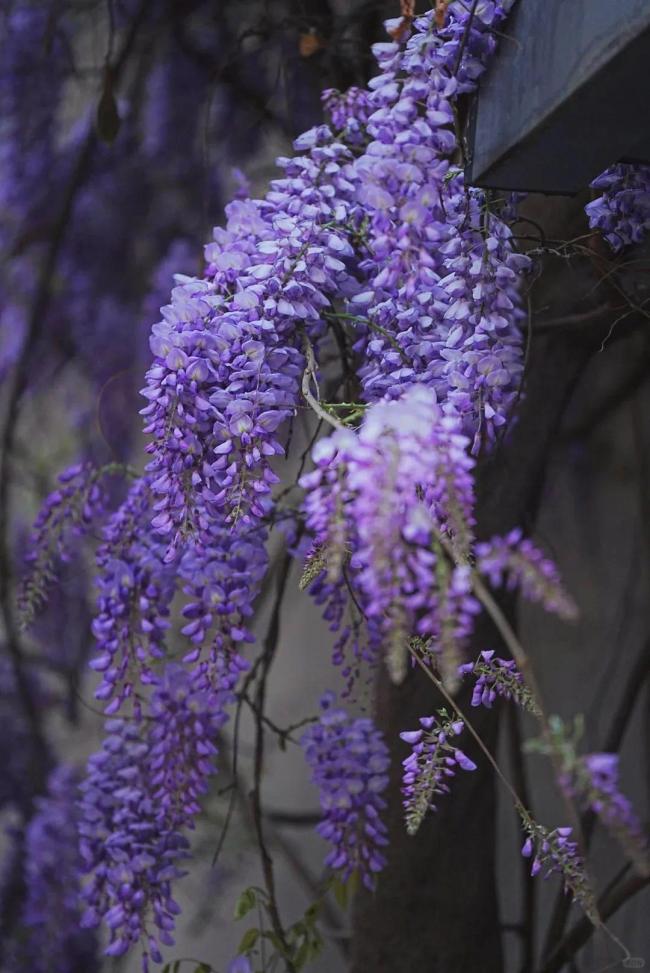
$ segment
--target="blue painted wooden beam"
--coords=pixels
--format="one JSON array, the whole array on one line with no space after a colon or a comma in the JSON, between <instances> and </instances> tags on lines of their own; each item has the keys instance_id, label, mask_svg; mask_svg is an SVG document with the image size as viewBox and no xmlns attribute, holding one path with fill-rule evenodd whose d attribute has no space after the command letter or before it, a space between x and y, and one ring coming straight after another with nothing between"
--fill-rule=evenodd
<instances>
[{"instance_id":1,"label":"blue painted wooden beam","mask_svg":"<svg viewBox=\"0 0 650 973\"><path fill-rule=\"evenodd\" d=\"M499 40L498 49L470 109L466 133L467 177L472 184L491 188L571 193L582 189L607 166L622 159L650 159L650 0L518 0Z\"/></svg>"}]
</instances>

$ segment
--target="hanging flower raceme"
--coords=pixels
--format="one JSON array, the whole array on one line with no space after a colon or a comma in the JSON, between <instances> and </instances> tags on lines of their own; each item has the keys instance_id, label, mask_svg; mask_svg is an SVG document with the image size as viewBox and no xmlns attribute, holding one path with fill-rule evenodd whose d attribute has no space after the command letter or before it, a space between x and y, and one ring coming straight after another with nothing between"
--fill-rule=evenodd
<instances>
[{"instance_id":1,"label":"hanging flower raceme","mask_svg":"<svg viewBox=\"0 0 650 973\"><path fill-rule=\"evenodd\" d=\"M66 49L70 41L66 23L57 23L57 30L52 30L49 8L20 0L0 10L0 199L0 207L3 217L0 227L0 245L4 244L6 232L23 232L28 221L38 212L41 221L50 211L55 193L51 191L60 177L60 168L55 164L57 132L56 124L68 59ZM47 44L48 58L41 57Z\"/></svg>"},{"instance_id":2,"label":"hanging flower raceme","mask_svg":"<svg viewBox=\"0 0 650 973\"><path fill-rule=\"evenodd\" d=\"M25 895L22 919L24 933L23 944L15 946L23 964L14 968L41 973L69 973L70 969L99 970L96 936L79 926L84 907L81 885L81 862L78 844L79 811L76 805L78 781L76 771L63 764L50 774L46 794L37 798L35 812L26 828L24 846L24 873Z\"/></svg>"},{"instance_id":3,"label":"hanging flower raceme","mask_svg":"<svg viewBox=\"0 0 650 973\"><path fill-rule=\"evenodd\" d=\"M504 585L510 590L518 589L525 598L541 604L547 611L567 620L575 619L577 612L576 606L563 588L557 567L530 539L524 538L520 528L515 528L503 537L496 537L487 542L476 544L477 570L488 578L494 588Z\"/></svg>"},{"instance_id":4,"label":"hanging flower raceme","mask_svg":"<svg viewBox=\"0 0 650 973\"><path fill-rule=\"evenodd\" d=\"M532 858L531 875L536 876L542 869L546 869L546 878L553 873L561 874L565 889L584 910L588 917L597 924L599 920L597 907L583 861L578 852L577 844L571 840L572 827L561 827L550 830L533 820L526 810L520 807L518 809L526 835L526 839L521 849L523 857Z\"/></svg>"},{"instance_id":5,"label":"hanging flower raceme","mask_svg":"<svg viewBox=\"0 0 650 973\"><path fill-rule=\"evenodd\" d=\"M172 896L171 883L183 874L180 863L188 857L187 840L180 832L160 820L154 799L147 763L149 748L141 726L113 719L106 726L106 735L100 752L91 757L82 790L81 852L86 870L92 875L85 893L88 905L82 921L84 926L92 928L105 921L111 935L106 956L121 956L132 946L142 945L146 973L149 955L155 960L160 958L159 943L174 945L171 933L179 908Z\"/></svg>"},{"instance_id":6,"label":"hanging flower raceme","mask_svg":"<svg viewBox=\"0 0 650 973\"><path fill-rule=\"evenodd\" d=\"M101 751L90 758L81 803L81 852L91 879L86 894L88 905L83 922L90 927L105 921L110 931L109 956L120 956L138 943L143 951L143 969L147 973L149 960L161 961L160 945L173 945L172 931L180 909L172 896L172 883L184 874L180 865L189 855L185 832L192 828L215 765L217 735L228 717L224 708L233 702L233 687L244 665L224 658L220 667L221 682L208 689L199 669L193 674L179 665L167 664L152 695L149 721L110 720Z\"/></svg>"},{"instance_id":7,"label":"hanging flower raceme","mask_svg":"<svg viewBox=\"0 0 650 973\"><path fill-rule=\"evenodd\" d=\"M261 582L267 569L268 559L266 548L267 531L263 526L247 527L241 522L231 527L223 526L218 520L212 522L206 517L206 527L199 532L181 559L178 569L188 601L182 610L186 622L181 633L188 637L192 645L184 657L184 661L193 665L198 664L207 676L213 663L240 643L254 641L247 627Z\"/></svg>"},{"instance_id":8,"label":"hanging flower raceme","mask_svg":"<svg viewBox=\"0 0 650 973\"><path fill-rule=\"evenodd\" d=\"M164 561L165 546L149 530L152 500L151 482L146 477L135 481L124 502L112 516L103 531L103 541L97 552L99 598L97 615L93 622L93 633L97 641L97 654L89 665L102 674L102 680L95 693L97 699L107 702L106 711L109 715L116 713L125 699L133 699L136 715L140 712L141 705L138 694L138 687L155 681L154 665L165 657L164 638L169 625L168 617L176 581L175 572Z\"/></svg>"},{"instance_id":9,"label":"hanging flower raceme","mask_svg":"<svg viewBox=\"0 0 650 973\"><path fill-rule=\"evenodd\" d=\"M311 768L313 781L319 790L324 819L317 827L318 833L334 847L324 862L345 880L356 873L366 887L373 888L376 874L385 866L385 859L381 849L387 844L386 829L381 816L386 805L382 795L388 784L388 751L380 733L368 718L353 719L341 708L332 708L333 697L329 695L322 700L323 711L319 720L304 733L301 742L307 762Z\"/></svg>"},{"instance_id":10,"label":"hanging flower raceme","mask_svg":"<svg viewBox=\"0 0 650 973\"><path fill-rule=\"evenodd\" d=\"M296 409L304 363L301 349L303 332L315 336L323 332L322 311L346 286L350 277L345 261L353 255L349 242L336 228L346 219L347 206L335 189L351 156L346 146L333 142L330 130L324 126L299 138L295 146L307 150L306 156L280 160L287 176L272 183L265 201L237 201L229 205L227 229L215 231L215 241L206 247L207 277L201 280L179 280L169 307L163 309L164 320L154 327L151 344L155 359L147 377L146 431L151 434L153 488L159 496L153 527L170 541L170 559L197 527L196 497L200 497L209 514L235 524L256 522L268 512L266 501L277 478L269 460L284 453L278 430Z\"/></svg>"},{"instance_id":11,"label":"hanging flower raceme","mask_svg":"<svg viewBox=\"0 0 650 973\"><path fill-rule=\"evenodd\" d=\"M600 230L614 251L618 251L627 245L642 243L650 229L650 165L639 163L618 163L606 170L591 183L592 189L601 190L602 194L585 206L590 228Z\"/></svg>"},{"instance_id":12,"label":"hanging flower raceme","mask_svg":"<svg viewBox=\"0 0 650 973\"><path fill-rule=\"evenodd\" d=\"M461 659L456 657L471 628L472 619L478 608L470 590L468 566L451 562L446 547L466 559L471 548L474 497L467 437L462 433L460 419L439 409L433 391L417 386L395 402L380 403L368 410L358 434L342 429L314 449L316 470L301 479L308 492L305 504L308 525L323 553L328 580L340 582L342 573L347 570L365 615L375 621L387 644L387 660L394 678L399 681L405 674L408 639L413 635L426 636L440 653L454 656L453 672Z\"/></svg>"},{"instance_id":13,"label":"hanging flower raceme","mask_svg":"<svg viewBox=\"0 0 650 973\"><path fill-rule=\"evenodd\" d=\"M471 701L472 707L483 706L490 709L498 696L514 701L523 708L539 716L541 714L531 692L525 684L523 677L517 668L514 660L503 659L495 655L494 650L483 650L477 661L463 664L459 668L459 674L473 676L475 680Z\"/></svg>"},{"instance_id":14,"label":"hanging flower raceme","mask_svg":"<svg viewBox=\"0 0 650 973\"><path fill-rule=\"evenodd\" d=\"M484 194L465 188L461 169L452 162L458 150L454 127L456 97L473 90L495 44L491 28L499 22L504 10L488 2L469 12L463 4L451 3L445 29L437 29L433 12L415 20L414 33L403 48L396 42L374 46L381 73L370 82L366 148L353 165L363 217L362 285L345 310L356 323L360 334L355 346L360 358L359 372L365 401L398 396L418 381L434 389L440 401L452 401L478 451L483 441L492 441L516 397L522 368L520 279L530 260L514 252L510 230L496 212L491 212ZM335 103L337 119L342 109Z\"/></svg>"},{"instance_id":15,"label":"hanging flower raceme","mask_svg":"<svg viewBox=\"0 0 650 973\"><path fill-rule=\"evenodd\" d=\"M409 834L416 834L428 810L437 810L433 802L436 796L449 793L449 784L459 767L466 771L476 770L476 765L455 745L454 738L460 736L465 726L461 719L450 717L443 709L437 715L420 719L420 730L400 732L400 738L412 747L412 752L403 762L402 790L406 827Z\"/></svg>"},{"instance_id":16,"label":"hanging flower raceme","mask_svg":"<svg viewBox=\"0 0 650 973\"><path fill-rule=\"evenodd\" d=\"M66 561L70 555L70 549L74 541L84 535L95 521L105 515L108 498L102 481L107 472L113 472L113 467L97 468L84 463L73 465L58 476L59 485L45 500L34 523L28 546L27 557L28 570L22 582L18 597L20 619L23 627L29 626L46 601L48 590L56 575L55 570L57 560Z\"/></svg>"},{"instance_id":17,"label":"hanging flower raceme","mask_svg":"<svg viewBox=\"0 0 650 973\"><path fill-rule=\"evenodd\" d=\"M620 790L619 779L619 755L612 753L590 753L577 758L560 778L560 784L567 793L577 800L583 809L592 811L605 828L613 835L641 874L650 875L650 852L648 838L630 801Z\"/></svg>"}]
</instances>

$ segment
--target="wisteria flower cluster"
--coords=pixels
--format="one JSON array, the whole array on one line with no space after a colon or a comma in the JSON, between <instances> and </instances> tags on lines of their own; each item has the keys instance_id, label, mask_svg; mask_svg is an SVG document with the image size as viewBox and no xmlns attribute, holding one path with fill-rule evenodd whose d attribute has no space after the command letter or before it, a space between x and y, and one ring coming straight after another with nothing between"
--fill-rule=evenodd
<instances>
[{"instance_id":1,"label":"wisteria flower cluster","mask_svg":"<svg viewBox=\"0 0 650 973\"><path fill-rule=\"evenodd\" d=\"M103 530L103 541L97 552L99 598L97 614L92 624L98 652L89 665L102 674L102 680L95 692L96 698L107 703L106 714L115 714L125 699L134 698L136 716L140 714L140 704L135 687L155 681L153 665L165 657L164 637L168 626L169 607L175 591L175 575L163 562L164 550L158 539L145 529L151 509L151 489L146 479L139 479L132 486L125 501L111 517Z\"/></svg>"},{"instance_id":2,"label":"wisteria flower cluster","mask_svg":"<svg viewBox=\"0 0 650 973\"><path fill-rule=\"evenodd\" d=\"M620 790L619 777L619 755L612 753L597 753L568 757L560 782L565 792L575 798L583 809L592 811L605 828L613 835L642 875L650 875L650 853L648 838L630 801Z\"/></svg>"},{"instance_id":3,"label":"wisteria flower cluster","mask_svg":"<svg viewBox=\"0 0 650 973\"><path fill-rule=\"evenodd\" d=\"M100 752L91 757L82 787L81 853L91 879L86 892L85 926L94 927L103 919L110 929L109 956L122 956L131 946L141 945L144 972L150 961L161 962L160 944L173 945L172 930L180 910L172 894L172 882L183 875L181 864L188 856L187 829L192 829L211 776L215 771L218 733L227 719L226 706L233 701L233 689L243 665L240 660L223 660L220 686L207 693L202 680L179 665L168 663L150 702L151 720L113 719L106 724L107 734Z\"/></svg>"},{"instance_id":4,"label":"wisteria flower cluster","mask_svg":"<svg viewBox=\"0 0 650 973\"><path fill-rule=\"evenodd\" d=\"M546 869L545 878L556 872L561 875L566 891L571 893L574 899L594 922L599 922L598 910L586 872L584 863L578 852L576 843L571 840L572 827L561 827L550 830L533 820L523 807L518 808L526 836L521 852L524 857L532 859L531 872L533 876Z\"/></svg>"},{"instance_id":5,"label":"wisteria flower cluster","mask_svg":"<svg viewBox=\"0 0 650 973\"><path fill-rule=\"evenodd\" d=\"M412 835L416 833L429 810L437 810L433 802L436 796L450 793L450 783L458 768L468 771L476 770L476 765L455 743L455 738L461 735L465 725L462 719L451 716L443 709L434 716L420 718L420 729L400 733L400 738L412 747L412 751L403 762L402 791L407 832Z\"/></svg>"},{"instance_id":6,"label":"wisteria flower cluster","mask_svg":"<svg viewBox=\"0 0 650 973\"><path fill-rule=\"evenodd\" d=\"M34 813L24 832L24 878L25 896L21 919L22 933L14 937L7 947L7 969L13 973L28 969L38 973L68 973L72 969L83 969L91 973L99 968L98 942L94 933L79 926L84 907L81 879L81 859L78 845L79 809L77 805L78 775L71 767L63 764L53 770L49 778L46 794L36 799Z\"/></svg>"},{"instance_id":7,"label":"wisteria flower cluster","mask_svg":"<svg viewBox=\"0 0 650 973\"><path fill-rule=\"evenodd\" d=\"M574 617L573 604L563 591L557 569L519 530L487 543L475 543L473 462L461 419L449 406L441 409L432 390L418 385L396 400L378 403L367 410L358 430L342 429L317 444L313 454L316 470L304 476L306 522L317 547L307 570L321 568L312 588L318 601L326 603L326 615L333 629L342 625L344 602L352 588L355 606L369 622L368 633L375 656L382 652L394 681L400 682L406 674L410 639L422 639L448 684L454 685L480 603L474 580L480 574L497 586L506 576L508 585L565 617Z\"/></svg>"},{"instance_id":8,"label":"wisteria flower cluster","mask_svg":"<svg viewBox=\"0 0 650 973\"><path fill-rule=\"evenodd\" d=\"M515 528L503 537L496 537L487 542L479 543L475 547L478 569L490 582L493 587L497 588L504 584L508 590L518 589L530 601L540 603L547 611L567 620L573 620L577 614L576 605L563 589L557 566L529 539L524 537L520 528Z\"/></svg>"},{"instance_id":9,"label":"wisteria flower cluster","mask_svg":"<svg viewBox=\"0 0 650 973\"><path fill-rule=\"evenodd\" d=\"M469 675L475 678L471 701L473 707L483 706L490 709L498 696L514 701L524 709L536 715L540 715L539 707L530 690L526 685L513 659L504 659L496 656L493 650L483 650L476 661L462 664L459 668L459 672L462 676Z\"/></svg>"},{"instance_id":10,"label":"wisteria flower cluster","mask_svg":"<svg viewBox=\"0 0 650 973\"><path fill-rule=\"evenodd\" d=\"M382 795L388 784L389 755L381 735L369 718L352 718L341 708L335 706L332 694L327 694L322 701L322 713L318 722L307 729L301 741L306 760L312 772L312 778L319 791L324 818L317 828L318 833L333 847L324 862L345 881L356 873L366 887L373 889L376 875L386 865L382 849L387 843L385 825L381 817L386 805Z\"/></svg>"},{"instance_id":11,"label":"wisteria flower cluster","mask_svg":"<svg viewBox=\"0 0 650 973\"><path fill-rule=\"evenodd\" d=\"M495 44L491 28L500 21L504 10L494 3L483 3L470 16L462 4L450 4L451 16L442 30L432 30L431 14L415 20L413 34L402 49L397 42L375 46L381 73L370 82L367 150L355 163L365 215L365 246L362 256L363 288L349 302L347 311L357 323L360 336L354 346L364 362L359 372L365 401L398 396L417 382L434 389L440 401L453 403L477 452L484 439L492 440L516 396L521 367L521 336L518 323L522 315L519 288L522 273L528 269L529 259L514 252L509 227L490 209L482 193L465 189L461 169L453 162L458 149L454 127L456 98L473 90Z\"/></svg>"},{"instance_id":12,"label":"wisteria flower cluster","mask_svg":"<svg viewBox=\"0 0 650 973\"><path fill-rule=\"evenodd\" d=\"M59 486L46 498L36 519L28 543L27 563L28 567L18 598L19 611L22 625L28 627L47 600L48 589L57 576L56 571L57 562L67 560L72 543L84 534L105 511L109 499L102 480L107 473L116 472L114 466L98 469L89 463L73 465L58 476Z\"/></svg>"},{"instance_id":13,"label":"wisteria flower cluster","mask_svg":"<svg viewBox=\"0 0 650 973\"><path fill-rule=\"evenodd\" d=\"M471 595L466 566L449 566L440 539L445 536L462 554L468 552L473 518L473 485L470 473L472 463L458 417L443 414L432 391L420 386L406 393L401 400L378 404L369 410L358 433L344 429L318 444L313 454L317 469L301 479L307 493L305 504L308 526L318 545L326 551L328 583L341 587L346 584L346 565L366 616L376 621L376 629L387 641L387 661L394 679L400 681L405 675L408 637L419 634L445 643L462 642L471 629L471 618L478 608Z\"/></svg>"},{"instance_id":14,"label":"wisteria flower cluster","mask_svg":"<svg viewBox=\"0 0 650 973\"><path fill-rule=\"evenodd\" d=\"M582 791L582 800L597 815L599 819L618 839L641 873L645 875L650 874L650 856L647 836L630 801L619 789L619 755L611 753L590 753L581 758L585 774L579 774Z\"/></svg>"},{"instance_id":15,"label":"wisteria flower cluster","mask_svg":"<svg viewBox=\"0 0 650 973\"><path fill-rule=\"evenodd\" d=\"M650 229L650 166L642 163L618 163L606 170L591 183L592 189L599 190L603 193L585 206L590 228L600 230L614 251L620 251L623 247L643 242Z\"/></svg>"}]
</instances>

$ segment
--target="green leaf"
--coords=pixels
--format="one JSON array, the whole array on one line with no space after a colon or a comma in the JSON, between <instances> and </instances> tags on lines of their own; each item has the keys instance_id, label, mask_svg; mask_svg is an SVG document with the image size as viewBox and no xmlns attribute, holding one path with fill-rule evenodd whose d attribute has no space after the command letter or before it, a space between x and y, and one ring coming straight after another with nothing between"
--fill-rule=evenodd
<instances>
[{"instance_id":1,"label":"green leaf","mask_svg":"<svg viewBox=\"0 0 650 973\"><path fill-rule=\"evenodd\" d=\"M235 921L242 918L255 908L257 901L255 891L251 888L246 888L241 894L236 904L234 914Z\"/></svg>"},{"instance_id":2,"label":"green leaf","mask_svg":"<svg viewBox=\"0 0 650 973\"><path fill-rule=\"evenodd\" d=\"M260 930L257 928L250 928L245 933L242 938L238 949L238 953L242 954L250 952L256 944L260 934Z\"/></svg>"}]
</instances>

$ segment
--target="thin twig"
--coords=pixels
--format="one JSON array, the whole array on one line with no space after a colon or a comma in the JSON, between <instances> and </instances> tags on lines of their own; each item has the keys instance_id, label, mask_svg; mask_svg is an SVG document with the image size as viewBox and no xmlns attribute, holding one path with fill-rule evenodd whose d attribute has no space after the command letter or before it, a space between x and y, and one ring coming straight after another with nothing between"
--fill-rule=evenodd
<instances>
[{"instance_id":1,"label":"thin twig","mask_svg":"<svg viewBox=\"0 0 650 973\"><path fill-rule=\"evenodd\" d=\"M536 715L540 724L542 735L549 747L550 755L555 771L556 781L561 777L562 770L561 761L555 747L548 717L544 708L542 697L530 660L526 652L502 610L477 573L472 571L472 585L474 592L495 625L518 667L531 692L538 711ZM580 816L570 795L561 789L561 794L571 822L578 845L582 848L582 840Z\"/></svg>"},{"instance_id":2,"label":"thin twig","mask_svg":"<svg viewBox=\"0 0 650 973\"><path fill-rule=\"evenodd\" d=\"M650 640L645 643L641 652L630 672L623 692L613 716L611 725L604 742L603 751L612 753L617 751L622 741L625 730L633 713L636 699L650 673ZM562 893L556 899L549 923L542 954L543 958L552 954L564 931L569 914L570 904ZM582 817L581 823L584 847L588 851L596 821L596 815L588 810Z\"/></svg>"},{"instance_id":3,"label":"thin twig","mask_svg":"<svg viewBox=\"0 0 650 973\"><path fill-rule=\"evenodd\" d=\"M523 956L520 973L529 973L533 966L535 951L535 928L537 885L526 858L520 855L523 890L523 913L520 925L523 945ZM522 750L522 739L519 709L515 706L508 706L507 711L512 771L516 789L521 796L525 807L530 810L532 807Z\"/></svg>"},{"instance_id":4,"label":"thin twig","mask_svg":"<svg viewBox=\"0 0 650 973\"><path fill-rule=\"evenodd\" d=\"M348 428L339 420L322 407L320 403L314 396L311 391L311 382L317 389L317 366L312 345L308 338L305 335L304 342L307 363L302 380L302 392L303 396L313 411L324 421L336 429L343 429Z\"/></svg>"},{"instance_id":5,"label":"thin twig","mask_svg":"<svg viewBox=\"0 0 650 973\"><path fill-rule=\"evenodd\" d=\"M509 793L516 806L525 807L522 799L499 766L496 760L472 724L458 704L447 691L443 684L433 673L410 643L408 643L408 650L414 660L439 691L443 697L461 719L494 770L498 778Z\"/></svg>"},{"instance_id":6,"label":"thin twig","mask_svg":"<svg viewBox=\"0 0 650 973\"><path fill-rule=\"evenodd\" d=\"M275 886L273 861L267 847L264 834L261 788L263 770L265 729L262 717L265 706L268 675L276 653L279 639L281 608L293 558L287 551L279 572L276 596L267 634L264 644L255 695L255 743L253 788L250 796L254 826L261 860L264 882L268 897L267 907L273 930L282 948L283 955L288 973L297 973L280 915Z\"/></svg>"},{"instance_id":7,"label":"thin twig","mask_svg":"<svg viewBox=\"0 0 650 973\"><path fill-rule=\"evenodd\" d=\"M557 973L577 952L592 936L595 928L590 921L583 918L576 923L570 931L556 946L552 954L541 968L539 973ZM613 915L629 900L650 884L650 876L642 876L638 874L634 874L625 881L611 889L605 891L598 899L598 910L603 920L607 920ZM630 961L634 959L628 952L626 965L630 968L635 968Z\"/></svg>"}]
</instances>

